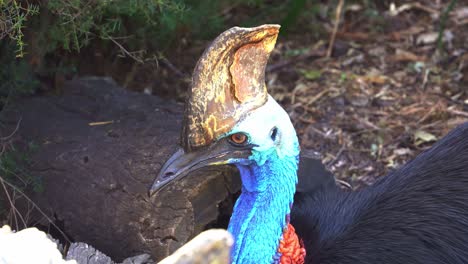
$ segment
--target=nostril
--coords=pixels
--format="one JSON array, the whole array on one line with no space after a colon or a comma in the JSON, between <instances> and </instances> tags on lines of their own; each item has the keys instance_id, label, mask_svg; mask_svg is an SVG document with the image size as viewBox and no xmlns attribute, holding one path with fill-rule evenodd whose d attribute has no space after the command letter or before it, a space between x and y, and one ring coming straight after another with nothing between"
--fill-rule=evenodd
<instances>
[{"instance_id":1,"label":"nostril","mask_svg":"<svg viewBox=\"0 0 468 264\"><path fill-rule=\"evenodd\" d=\"M172 172L167 172L163 175L163 179L165 179L174 175L176 173Z\"/></svg>"}]
</instances>

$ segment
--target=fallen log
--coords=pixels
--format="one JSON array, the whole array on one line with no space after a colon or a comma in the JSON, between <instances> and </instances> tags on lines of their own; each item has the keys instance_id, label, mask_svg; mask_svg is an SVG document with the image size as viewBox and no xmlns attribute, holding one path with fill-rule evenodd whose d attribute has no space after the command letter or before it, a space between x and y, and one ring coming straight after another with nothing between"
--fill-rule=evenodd
<instances>
[{"instance_id":1,"label":"fallen log","mask_svg":"<svg viewBox=\"0 0 468 264\"><path fill-rule=\"evenodd\" d=\"M184 181L169 187L153 199L148 198L147 191L159 169L176 147L178 142L183 108L181 104L153 96L131 92L117 86L113 81L102 78L85 78L66 83L61 95L51 96L34 96L16 101L3 111L0 121L3 125L1 132L6 135L12 132L21 119L13 141L16 147L35 145L26 168L31 176L41 180L42 192L27 191L29 197L74 241L85 242L109 256L115 261L121 261L126 257L149 253L155 260L159 260L173 252L191 238L217 221L220 213L217 205L239 189L239 180L232 169L222 166L218 170L200 171L197 177L190 177ZM29 214L31 223L40 223L45 226L50 225L38 211ZM29 206L19 206L24 214Z\"/></svg>"}]
</instances>

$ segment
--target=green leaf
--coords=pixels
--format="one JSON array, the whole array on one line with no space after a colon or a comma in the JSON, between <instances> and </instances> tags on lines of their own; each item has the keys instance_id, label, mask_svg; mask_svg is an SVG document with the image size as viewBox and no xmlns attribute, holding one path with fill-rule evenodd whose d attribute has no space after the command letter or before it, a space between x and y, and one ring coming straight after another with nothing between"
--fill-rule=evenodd
<instances>
[{"instance_id":1,"label":"green leaf","mask_svg":"<svg viewBox=\"0 0 468 264\"><path fill-rule=\"evenodd\" d=\"M322 73L320 70L300 70L301 73L306 79L311 80L316 80L320 78Z\"/></svg>"}]
</instances>

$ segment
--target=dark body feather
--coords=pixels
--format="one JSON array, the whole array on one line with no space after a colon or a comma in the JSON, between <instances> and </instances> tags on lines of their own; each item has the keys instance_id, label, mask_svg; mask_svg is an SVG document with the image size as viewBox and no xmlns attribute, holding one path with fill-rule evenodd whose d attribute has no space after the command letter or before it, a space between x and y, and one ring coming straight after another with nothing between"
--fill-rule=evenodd
<instances>
[{"instance_id":1,"label":"dark body feather","mask_svg":"<svg viewBox=\"0 0 468 264\"><path fill-rule=\"evenodd\" d=\"M345 192L326 184L321 188L306 192L297 192L291 215L291 221L304 244L307 252L306 263L328 263L332 264L355 263L365 264L388 263L468 263L468 122L456 128L432 147L413 160L366 189L354 192Z\"/></svg>"}]
</instances>

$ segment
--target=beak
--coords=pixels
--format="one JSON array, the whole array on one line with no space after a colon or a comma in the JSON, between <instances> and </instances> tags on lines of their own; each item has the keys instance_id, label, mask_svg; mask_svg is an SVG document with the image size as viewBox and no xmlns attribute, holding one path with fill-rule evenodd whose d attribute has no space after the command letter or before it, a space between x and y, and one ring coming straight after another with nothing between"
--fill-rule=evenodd
<instances>
[{"instance_id":1,"label":"beak","mask_svg":"<svg viewBox=\"0 0 468 264\"><path fill-rule=\"evenodd\" d=\"M166 162L160 171L149 191L149 197L153 196L170 183L182 179L194 171L201 168L209 166L231 164L246 159L251 155L251 148L237 148L232 146L226 142L218 142L206 148L187 153L181 148L176 151Z\"/></svg>"}]
</instances>

